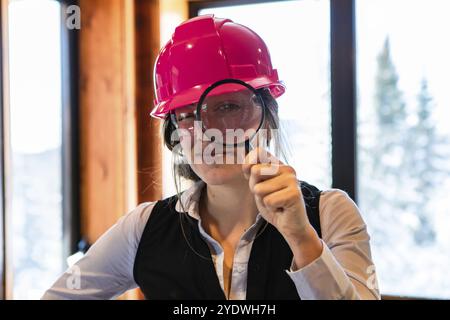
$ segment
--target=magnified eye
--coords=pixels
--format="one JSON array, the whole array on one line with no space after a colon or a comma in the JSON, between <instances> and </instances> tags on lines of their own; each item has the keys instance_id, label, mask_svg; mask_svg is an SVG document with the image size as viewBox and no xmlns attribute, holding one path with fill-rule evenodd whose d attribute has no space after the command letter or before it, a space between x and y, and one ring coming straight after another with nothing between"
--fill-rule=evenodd
<instances>
[{"instance_id":1,"label":"magnified eye","mask_svg":"<svg viewBox=\"0 0 450 320\"><path fill-rule=\"evenodd\" d=\"M216 108L216 111L223 112L230 112L237 111L241 109L240 105L233 103L224 103L220 105Z\"/></svg>"}]
</instances>

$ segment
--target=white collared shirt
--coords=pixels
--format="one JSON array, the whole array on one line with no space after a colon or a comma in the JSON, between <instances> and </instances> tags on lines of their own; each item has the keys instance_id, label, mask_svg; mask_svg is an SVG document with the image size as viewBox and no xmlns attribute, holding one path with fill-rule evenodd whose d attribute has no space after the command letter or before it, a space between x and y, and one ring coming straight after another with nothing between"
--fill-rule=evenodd
<instances>
[{"instance_id":1,"label":"white collared shirt","mask_svg":"<svg viewBox=\"0 0 450 320\"><path fill-rule=\"evenodd\" d=\"M329 189L321 192L319 207L320 221L322 234L323 250L320 256L308 265L298 270L285 270L296 286L299 296L303 299L380 299L374 266L371 256L369 239L366 226L355 203L344 191L337 189ZM138 287L133 276L134 261L142 233L156 202L149 202L141 204L123 217L94 243L85 256L65 272L44 295L41 299L113 299L130 289ZM247 268L253 241L261 223L266 223L259 213L254 223L242 236L235 252L232 271L230 293L230 300L242 300L246 299ZM199 231L209 247L221 287L224 288L223 274L224 252L220 244L203 229L198 210L198 205L201 192L205 184L201 180L184 192L175 207L177 211L182 212L182 204L190 216L198 220Z\"/></svg>"}]
</instances>

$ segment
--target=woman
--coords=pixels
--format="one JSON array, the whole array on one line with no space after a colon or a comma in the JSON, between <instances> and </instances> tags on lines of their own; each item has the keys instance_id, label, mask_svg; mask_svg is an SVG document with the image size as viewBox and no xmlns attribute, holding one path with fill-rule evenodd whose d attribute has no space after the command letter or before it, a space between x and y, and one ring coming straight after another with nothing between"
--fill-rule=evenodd
<instances>
[{"instance_id":1,"label":"woman","mask_svg":"<svg viewBox=\"0 0 450 320\"><path fill-rule=\"evenodd\" d=\"M45 294L43 299L108 299L116 297L129 289L140 287L147 299L379 299L367 230L357 207L344 191L333 189L322 191L298 179L294 169L278 160L281 152L277 99L285 89L271 63L268 49L260 37L251 30L230 20L207 15L190 19L177 27L171 39L160 52L154 70L156 104L151 116L163 119L164 142L176 157L174 171L178 186L180 177L195 182L188 190L161 201L142 204L122 218L92 246L83 258L57 280ZM242 113L242 95L238 97L236 92L220 92L213 96L227 102L220 110L225 115L235 112L234 120L247 125L248 111L254 116L258 107L263 111L258 129L268 129L266 138L253 141L253 136L245 136L245 143L233 143L234 148L209 153L213 162L195 161L199 149L203 161L208 145L216 143L206 135L195 135L194 120L203 120L205 91L217 82L229 77L250 87L252 105ZM213 129L226 119L215 114L207 125ZM275 156L269 153L264 142L275 148ZM232 163L218 162L226 155L233 159ZM206 127L203 121L202 134Z\"/></svg>"}]
</instances>

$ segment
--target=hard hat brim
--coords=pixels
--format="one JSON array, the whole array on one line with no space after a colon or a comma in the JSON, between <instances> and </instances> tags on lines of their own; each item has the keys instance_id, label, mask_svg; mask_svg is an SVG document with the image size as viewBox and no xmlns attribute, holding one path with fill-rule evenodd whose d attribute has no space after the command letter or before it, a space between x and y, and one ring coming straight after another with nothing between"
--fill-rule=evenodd
<instances>
[{"instance_id":1,"label":"hard hat brim","mask_svg":"<svg viewBox=\"0 0 450 320\"><path fill-rule=\"evenodd\" d=\"M203 92L212 84L204 84L202 85L198 85L178 93L174 95L171 99L161 102L154 107L150 114L154 118L164 119L170 111L189 105L197 103ZM265 76L247 80L241 79L244 81L255 89L268 88L271 94L274 98L277 98L285 92L286 88L282 81L275 81ZM231 86L221 91L217 91L217 93L225 93L233 91L233 87Z\"/></svg>"}]
</instances>

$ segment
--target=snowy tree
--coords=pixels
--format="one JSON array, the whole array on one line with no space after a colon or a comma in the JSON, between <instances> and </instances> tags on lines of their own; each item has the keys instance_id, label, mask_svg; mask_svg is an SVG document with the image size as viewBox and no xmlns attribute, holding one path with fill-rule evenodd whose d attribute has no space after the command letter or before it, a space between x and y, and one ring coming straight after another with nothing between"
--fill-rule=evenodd
<instances>
[{"instance_id":1,"label":"snowy tree","mask_svg":"<svg viewBox=\"0 0 450 320\"><path fill-rule=\"evenodd\" d=\"M439 164L439 160L445 160L447 155L443 154L442 150L444 150L447 143L444 138L439 136L436 131L436 126L432 116L435 105L428 89L428 84L426 79L422 79L419 93L417 97L416 122L410 127L408 135L408 148L406 149L407 167L409 168L415 191L414 201L411 202L411 206L417 216L418 222L414 230L414 239L417 244L422 245L430 244L434 242L436 235L433 226L433 212L429 209L429 205L432 200L433 195L438 188L442 179L448 172L446 168L442 168Z\"/></svg>"},{"instance_id":2,"label":"snowy tree","mask_svg":"<svg viewBox=\"0 0 450 320\"><path fill-rule=\"evenodd\" d=\"M407 238L419 245L432 244L436 236L433 225L433 215L429 205L443 175L448 172L441 168L438 161L444 160L447 155L441 153L447 142L436 133L436 125L432 119L434 105L425 79L422 80L420 91L418 95L416 108L408 108L398 84L399 78L392 60L389 38L386 38L382 49L377 58L378 71L376 75L373 118L374 126L372 142L369 146L361 145L360 149L365 175L361 177L361 191L360 196L365 205L369 222L372 226L372 231L376 242L389 243L391 237ZM410 119L415 115L415 121L411 123ZM385 221L386 225L380 225L380 221Z\"/></svg>"},{"instance_id":3,"label":"snowy tree","mask_svg":"<svg viewBox=\"0 0 450 320\"><path fill-rule=\"evenodd\" d=\"M406 169L403 165L403 160L405 156L405 149L404 138L407 131L406 124L407 112L402 93L398 86L399 78L391 56L389 39L387 37L377 60L378 69L376 75L373 118L374 128L372 139L366 139L366 141L374 141L369 145L359 145L365 174L361 179L361 190L360 195L361 201L365 203L368 219L374 221L372 231L375 241L389 242L388 237L394 236L397 232L392 232L391 228L397 226L400 218L397 212L401 212L407 208L409 198L403 193L402 184ZM380 226L379 221L385 221L387 226Z\"/></svg>"}]
</instances>

